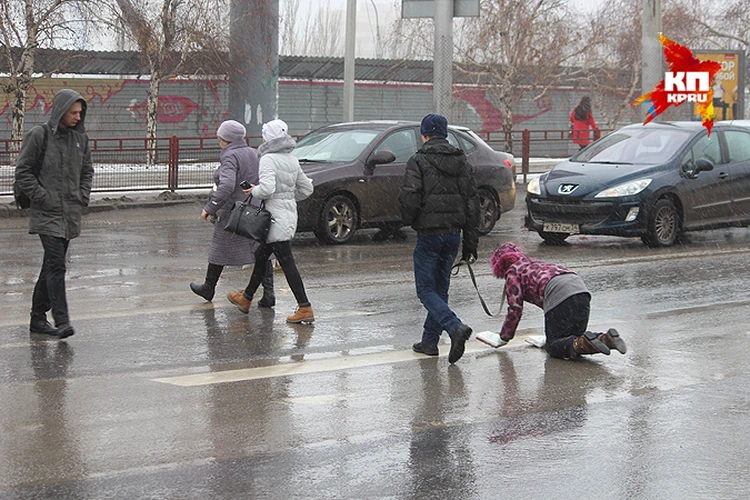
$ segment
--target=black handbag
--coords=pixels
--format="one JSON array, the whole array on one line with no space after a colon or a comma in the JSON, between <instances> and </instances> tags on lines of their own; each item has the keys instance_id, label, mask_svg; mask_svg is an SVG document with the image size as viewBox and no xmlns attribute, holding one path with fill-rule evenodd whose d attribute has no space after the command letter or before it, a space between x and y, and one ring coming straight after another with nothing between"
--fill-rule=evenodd
<instances>
[{"instance_id":1,"label":"black handbag","mask_svg":"<svg viewBox=\"0 0 750 500\"><path fill-rule=\"evenodd\" d=\"M265 202L262 200L260 206L254 206L250 204L253 195L249 195L244 201L236 201L230 213L228 221L224 228L227 231L253 240L262 243L264 242L270 229L271 219L271 213L265 209Z\"/></svg>"}]
</instances>

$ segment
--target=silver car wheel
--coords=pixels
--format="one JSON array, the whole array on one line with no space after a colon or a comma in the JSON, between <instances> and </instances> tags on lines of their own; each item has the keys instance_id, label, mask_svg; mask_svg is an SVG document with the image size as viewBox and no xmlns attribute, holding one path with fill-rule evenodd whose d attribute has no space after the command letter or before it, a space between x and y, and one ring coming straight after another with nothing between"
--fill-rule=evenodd
<instances>
[{"instance_id":1,"label":"silver car wheel","mask_svg":"<svg viewBox=\"0 0 750 500\"><path fill-rule=\"evenodd\" d=\"M358 222L358 212L355 204L349 197L342 195L336 195L329 200L326 204L321 217L321 226L320 231L316 232L317 236L325 242L335 244L345 243L351 239L356 231Z\"/></svg>"}]
</instances>

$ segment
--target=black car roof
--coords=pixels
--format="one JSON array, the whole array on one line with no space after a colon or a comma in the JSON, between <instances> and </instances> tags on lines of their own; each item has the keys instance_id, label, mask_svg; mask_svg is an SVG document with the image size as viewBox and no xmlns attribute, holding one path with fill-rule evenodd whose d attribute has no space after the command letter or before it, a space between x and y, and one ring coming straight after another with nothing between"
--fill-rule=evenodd
<instances>
[{"instance_id":1,"label":"black car roof","mask_svg":"<svg viewBox=\"0 0 750 500\"><path fill-rule=\"evenodd\" d=\"M337 128L366 128L383 131L396 126L417 126L421 123L417 121L401 120L362 120L364 121L343 122L326 125L316 130L319 130ZM471 130L467 127L449 124L449 128L461 131L466 131Z\"/></svg>"}]
</instances>

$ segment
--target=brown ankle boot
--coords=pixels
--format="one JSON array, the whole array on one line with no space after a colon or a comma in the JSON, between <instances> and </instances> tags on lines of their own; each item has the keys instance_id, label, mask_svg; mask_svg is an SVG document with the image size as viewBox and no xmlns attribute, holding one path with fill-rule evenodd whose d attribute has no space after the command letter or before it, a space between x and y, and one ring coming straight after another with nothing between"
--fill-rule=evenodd
<instances>
[{"instance_id":1,"label":"brown ankle boot","mask_svg":"<svg viewBox=\"0 0 750 500\"><path fill-rule=\"evenodd\" d=\"M314 314L311 306L301 307L299 306L293 315L287 317L287 322L291 323L314 322Z\"/></svg>"},{"instance_id":2,"label":"brown ankle boot","mask_svg":"<svg viewBox=\"0 0 750 500\"><path fill-rule=\"evenodd\" d=\"M587 331L582 335L576 338L573 342L573 347L577 355L590 354L595 354L602 353L606 355L610 355L610 349L599 337L602 335L596 333Z\"/></svg>"},{"instance_id":3,"label":"brown ankle boot","mask_svg":"<svg viewBox=\"0 0 750 500\"><path fill-rule=\"evenodd\" d=\"M618 332L614 328L610 328L607 332L600 335L599 338L601 340L612 350L618 350L621 354L625 354L627 350L627 347L623 339L620 337Z\"/></svg>"},{"instance_id":4,"label":"brown ankle boot","mask_svg":"<svg viewBox=\"0 0 750 500\"><path fill-rule=\"evenodd\" d=\"M237 306L240 311L247 314L251 305L252 300L248 299L244 296L244 290L240 290L237 292L229 292L227 295L228 300L232 303Z\"/></svg>"}]
</instances>

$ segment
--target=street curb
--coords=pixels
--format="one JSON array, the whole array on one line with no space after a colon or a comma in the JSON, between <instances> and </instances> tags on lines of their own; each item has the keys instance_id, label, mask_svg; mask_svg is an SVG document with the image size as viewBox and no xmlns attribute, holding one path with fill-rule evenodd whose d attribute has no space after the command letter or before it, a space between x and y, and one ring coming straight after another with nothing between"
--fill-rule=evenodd
<instances>
[{"instance_id":1,"label":"street curb","mask_svg":"<svg viewBox=\"0 0 750 500\"><path fill-rule=\"evenodd\" d=\"M194 203L203 205L203 201L196 199L188 199L168 200L144 201L116 201L112 203L106 202L95 202L91 205L82 209L82 215L125 209L146 208L161 208ZM30 209L18 209L12 204L0 204L0 219L5 218L23 218L29 216Z\"/></svg>"}]
</instances>

